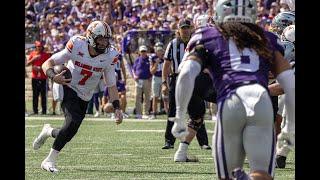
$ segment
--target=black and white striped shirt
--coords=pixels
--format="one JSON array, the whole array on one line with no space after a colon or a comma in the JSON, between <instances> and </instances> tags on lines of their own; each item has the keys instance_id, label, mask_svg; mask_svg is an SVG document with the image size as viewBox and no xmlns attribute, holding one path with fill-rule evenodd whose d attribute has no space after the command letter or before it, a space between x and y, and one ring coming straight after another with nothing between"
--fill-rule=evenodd
<instances>
[{"instance_id":1,"label":"black and white striped shirt","mask_svg":"<svg viewBox=\"0 0 320 180\"><path fill-rule=\"evenodd\" d=\"M187 45L187 43L183 43L179 38L174 38L173 40L168 43L164 56L164 59L172 62L172 66L171 67L174 73L178 73L178 67L181 62L185 52L185 49Z\"/></svg>"}]
</instances>

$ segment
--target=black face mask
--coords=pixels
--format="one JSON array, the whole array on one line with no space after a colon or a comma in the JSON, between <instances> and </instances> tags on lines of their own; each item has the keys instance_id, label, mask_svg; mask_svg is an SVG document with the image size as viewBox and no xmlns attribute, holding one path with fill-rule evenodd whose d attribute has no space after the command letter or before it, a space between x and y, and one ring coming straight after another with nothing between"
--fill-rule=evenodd
<instances>
[{"instance_id":1,"label":"black face mask","mask_svg":"<svg viewBox=\"0 0 320 180\"><path fill-rule=\"evenodd\" d=\"M94 48L96 52L100 54L104 53L109 46L110 44L109 45L109 41L108 39L108 43L106 47L104 48L100 48L99 49L98 44L99 43L95 42L96 43L96 47Z\"/></svg>"}]
</instances>

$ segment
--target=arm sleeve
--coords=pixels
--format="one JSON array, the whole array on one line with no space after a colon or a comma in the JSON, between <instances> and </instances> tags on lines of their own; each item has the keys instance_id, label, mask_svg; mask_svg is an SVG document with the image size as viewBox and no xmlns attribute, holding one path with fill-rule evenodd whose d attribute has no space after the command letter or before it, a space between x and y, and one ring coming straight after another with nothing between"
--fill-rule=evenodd
<instances>
[{"instance_id":1,"label":"arm sleeve","mask_svg":"<svg viewBox=\"0 0 320 180\"><path fill-rule=\"evenodd\" d=\"M196 77L198 76L201 70L201 66L199 62L192 60L186 60L183 66L182 67L177 80L176 85L175 99L176 101L176 114L177 120L182 120L186 119L184 117L187 111L187 108L193 92Z\"/></svg>"},{"instance_id":2,"label":"arm sleeve","mask_svg":"<svg viewBox=\"0 0 320 180\"><path fill-rule=\"evenodd\" d=\"M54 61L55 65L66 63L69 59L70 61L71 55L71 53L66 49L65 49L61 51L52 55L51 58Z\"/></svg>"},{"instance_id":3,"label":"arm sleeve","mask_svg":"<svg viewBox=\"0 0 320 180\"><path fill-rule=\"evenodd\" d=\"M109 67L105 69L104 73L105 83L106 81L106 86L109 87L116 85L115 67L114 65L110 65Z\"/></svg>"},{"instance_id":4,"label":"arm sleeve","mask_svg":"<svg viewBox=\"0 0 320 180\"><path fill-rule=\"evenodd\" d=\"M279 82L285 93L285 107L287 118L287 125L288 129L285 129L289 132L294 133L295 131L295 78L293 70L289 69L289 70L284 71L279 74L276 79Z\"/></svg>"},{"instance_id":5,"label":"arm sleeve","mask_svg":"<svg viewBox=\"0 0 320 180\"><path fill-rule=\"evenodd\" d=\"M56 65L65 63L69 60L71 59L72 51L74 47L74 45L73 38L71 38L67 43L64 49L61 51L51 56L51 58L54 62Z\"/></svg>"}]
</instances>

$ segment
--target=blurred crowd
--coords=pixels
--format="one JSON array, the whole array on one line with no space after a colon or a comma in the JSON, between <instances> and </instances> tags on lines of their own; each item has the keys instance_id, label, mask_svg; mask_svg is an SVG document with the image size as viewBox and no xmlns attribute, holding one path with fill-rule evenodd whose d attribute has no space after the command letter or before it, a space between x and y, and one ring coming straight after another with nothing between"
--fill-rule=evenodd
<instances>
[{"instance_id":1,"label":"blurred crowd","mask_svg":"<svg viewBox=\"0 0 320 180\"><path fill-rule=\"evenodd\" d=\"M25 29L38 29L40 34L38 40L44 48L43 51L51 55L63 49L70 37L77 34L84 35L88 25L93 21L97 20L101 20L108 23L111 27L113 36L112 40L115 46L120 49L123 38L125 33L130 30L168 30L177 31L179 28L179 20L184 19L190 20L192 25L194 25L198 17L205 14L212 17L214 16L214 7L217 0L71 0L25 0ZM295 11L294 0L257 0L258 10L258 15L256 23L265 29L270 31L272 19L279 13L285 11ZM36 73L33 67L32 78ZM137 49L137 54L141 54L140 50ZM147 111L152 105L145 108ZM167 47L162 47L163 52ZM28 63L30 64L31 59L29 58ZM26 54L30 55L27 49ZM148 56L151 55L148 49ZM150 91L147 91L149 95L151 90L149 86ZM38 102L34 102L37 107ZM37 114L37 109L33 111ZM53 103L54 108L57 104ZM153 108L157 109L157 105Z\"/></svg>"},{"instance_id":2,"label":"blurred crowd","mask_svg":"<svg viewBox=\"0 0 320 180\"><path fill-rule=\"evenodd\" d=\"M84 34L87 27L91 21L98 20L102 20L108 23L112 29L115 43L120 43L123 34L127 31L132 29L147 30L163 30L167 29L172 30L176 30L179 19L189 19L194 23L196 19L199 15L206 14L210 16L214 16L214 5L217 0L75 0L71 1L67 0L25 0L25 27L28 28L36 27L40 29L40 40L44 43L46 51L53 53L57 52L62 49L70 37L76 34ZM290 8L294 10L294 4L289 0L258 0L258 5L259 15L257 21L262 27L268 29L273 18L280 12L288 10Z\"/></svg>"}]
</instances>

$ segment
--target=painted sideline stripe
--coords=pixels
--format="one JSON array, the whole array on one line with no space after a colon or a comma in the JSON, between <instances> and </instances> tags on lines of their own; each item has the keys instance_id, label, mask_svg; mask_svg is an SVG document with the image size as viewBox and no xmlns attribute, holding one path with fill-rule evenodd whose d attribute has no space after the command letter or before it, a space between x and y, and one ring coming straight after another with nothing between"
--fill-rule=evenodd
<instances>
[{"instance_id":1,"label":"painted sideline stripe","mask_svg":"<svg viewBox=\"0 0 320 180\"><path fill-rule=\"evenodd\" d=\"M161 133L166 131L164 130L116 130L119 132L161 132Z\"/></svg>"},{"instance_id":2,"label":"painted sideline stripe","mask_svg":"<svg viewBox=\"0 0 320 180\"><path fill-rule=\"evenodd\" d=\"M64 120L64 117L53 117L47 116L49 117L42 116L44 117L25 117L25 120L57 120ZM143 120L135 119L124 119L123 122L165 122L168 120L164 119L157 119L147 120L141 119ZM84 118L84 121L107 121L114 122L114 120L109 118L95 118L87 117L89 118ZM215 121L209 120L205 120L205 123L215 123Z\"/></svg>"},{"instance_id":3,"label":"painted sideline stripe","mask_svg":"<svg viewBox=\"0 0 320 180\"><path fill-rule=\"evenodd\" d=\"M42 127L44 125L25 125L25 128L31 128L38 127Z\"/></svg>"}]
</instances>

